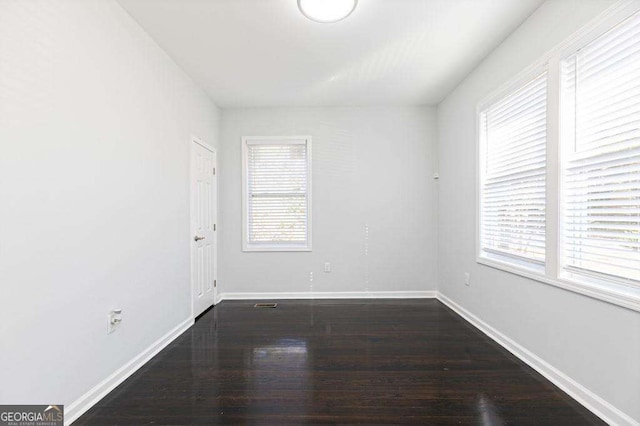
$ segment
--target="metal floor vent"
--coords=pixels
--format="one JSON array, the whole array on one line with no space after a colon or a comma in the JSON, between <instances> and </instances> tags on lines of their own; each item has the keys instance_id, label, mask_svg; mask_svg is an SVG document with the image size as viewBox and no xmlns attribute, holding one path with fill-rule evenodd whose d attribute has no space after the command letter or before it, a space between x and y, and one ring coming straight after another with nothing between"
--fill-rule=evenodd
<instances>
[{"instance_id":1,"label":"metal floor vent","mask_svg":"<svg viewBox=\"0 0 640 426\"><path fill-rule=\"evenodd\" d=\"M253 306L256 308L275 308L277 307L277 303L258 303Z\"/></svg>"}]
</instances>

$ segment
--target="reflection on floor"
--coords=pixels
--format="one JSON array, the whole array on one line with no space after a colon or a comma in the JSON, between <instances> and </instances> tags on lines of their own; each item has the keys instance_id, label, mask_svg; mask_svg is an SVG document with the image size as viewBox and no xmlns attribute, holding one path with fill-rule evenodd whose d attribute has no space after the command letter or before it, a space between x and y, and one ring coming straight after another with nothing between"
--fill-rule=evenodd
<instances>
[{"instance_id":1,"label":"reflection on floor","mask_svg":"<svg viewBox=\"0 0 640 426\"><path fill-rule=\"evenodd\" d=\"M78 420L76 425L125 424L215 424L386 423L501 425L505 424L554 425L604 424L601 421L533 370L521 362L436 300L317 300L313 301L280 301L277 309L253 308L255 301L225 301L207 313L191 328Z\"/></svg>"}]
</instances>

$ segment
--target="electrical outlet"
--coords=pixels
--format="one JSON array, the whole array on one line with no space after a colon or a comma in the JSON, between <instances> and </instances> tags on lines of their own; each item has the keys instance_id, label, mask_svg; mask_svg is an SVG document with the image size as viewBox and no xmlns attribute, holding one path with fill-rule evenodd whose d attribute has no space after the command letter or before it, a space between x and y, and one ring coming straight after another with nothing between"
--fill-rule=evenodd
<instances>
[{"instance_id":1,"label":"electrical outlet","mask_svg":"<svg viewBox=\"0 0 640 426\"><path fill-rule=\"evenodd\" d=\"M468 272L464 274L464 282L466 286L470 286L470 272L469 274Z\"/></svg>"},{"instance_id":2,"label":"electrical outlet","mask_svg":"<svg viewBox=\"0 0 640 426\"><path fill-rule=\"evenodd\" d=\"M115 309L111 311L110 311L108 315L108 326L107 333L110 334L114 332L120 325L122 321L122 310L120 309Z\"/></svg>"},{"instance_id":3,"label":"electrical outlet","mask_svg":"<svg viewBox=\"0 0 640 426\"><path fill-rule=\"evenodd\" d=\"M324 264L324 272L326 273L330 273L331 271L331 263L327 262L325 263Z\"/></svg>"}]
</instances>

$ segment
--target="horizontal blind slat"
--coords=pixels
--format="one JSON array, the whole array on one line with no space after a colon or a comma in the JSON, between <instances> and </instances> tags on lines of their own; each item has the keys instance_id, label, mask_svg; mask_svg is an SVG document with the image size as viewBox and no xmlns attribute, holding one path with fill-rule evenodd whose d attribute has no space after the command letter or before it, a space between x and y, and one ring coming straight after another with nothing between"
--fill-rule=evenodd
<instances>
[{"instance_id":1,"label":"horizontal blind slat","mask_svg":"<svg viewBox=\"0 0 640 426\"><path fill-rule=\"evenodd\" d=\"M269 244L306 245L308 237L307 209L308 155L306 144L297 143L260 143L256 141L247 145L247 173L248 243L253 244Z\"/></svg>"},{"instance_id":2,"label":"horizontal blind slat","mask_svg":"<svg viewBox=\"0 0 640 426\"><path fill-rule=\"evenodd\" d=\"M617 277L624 280L640 280L640 14L636 14L565 60L561 66L563 98L570 100L564 107L565 126L564 135L573 135L574 140L567 138L562 140L563 157L561 174L564 198L561 216L563 267L570 272L581 271Z\"/></svg>"},{"instance_id":3,"label":"horizontal blind slat","mask_svg":"<svg viewBox=\"0 0 640 426\"><path fill-rule=\"evenodd\" d=\"M485 252L497 253L539 264L545 258L545 237L546 133L546 119L547 77L546 72L541 74L486 108L481 114L484 151L481 192L481 220L480 229L481 247Z\"/></svg>"}]
</instances>

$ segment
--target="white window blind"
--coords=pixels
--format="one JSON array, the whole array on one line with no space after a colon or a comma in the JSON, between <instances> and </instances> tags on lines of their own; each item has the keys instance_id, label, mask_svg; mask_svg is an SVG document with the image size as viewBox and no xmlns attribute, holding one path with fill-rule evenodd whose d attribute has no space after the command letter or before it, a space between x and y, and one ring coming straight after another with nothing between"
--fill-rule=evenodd
<instances>
[{"instance_id":1,"label":"white window blind","mask_svg":"<svg viewBox=\"0 0 640 426\"><path fill-rule=\"evenodd\" d=\"M640 285L640 15L636 14L564 60L562 64L562 156L562 248L563 264L566 272L593 275L603 275L635 285Z\"/></svg>"},{"instance_id":2,"label":"white window blind","mask_svg":"<svg viewBox=\"0 0 640 426\"><path fill-rule=\"evenodd\" d=\"M480 249L485 254L496 254L539 265L545 262L545 240L546 122L547 76L545 72L483 109L480 116L481 174Z\"/></svg>"},{"instance_id":3,"label":"white window blind","mask_svg":"<svg viewBox=\"0 0 640 426\"><path fill-rule=\"evenodd\" d=\"M292 140L283 138L283 140L245 140L246 223L245 248L264 249L274 248L297 249L309 249L309 146L307 140Z\"/></svg>"}]
</instances>

